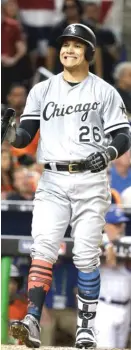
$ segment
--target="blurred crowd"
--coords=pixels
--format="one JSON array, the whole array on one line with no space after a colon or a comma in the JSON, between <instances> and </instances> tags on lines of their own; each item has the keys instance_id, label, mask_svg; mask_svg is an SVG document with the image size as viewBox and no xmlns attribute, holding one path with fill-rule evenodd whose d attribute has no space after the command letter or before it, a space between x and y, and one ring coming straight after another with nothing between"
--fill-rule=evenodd
<instances>
[{"instance_id":1,"label":"blurred crowd","mask_svg":"<svg viewBox=\"0 0 131 350\"><path fill-rule=\"evenodd\" d=\"M62 69L58 58L59 52L56 39L68 24L75 23L87 24L96 34L97 44L95 59L89 70L116 87L122 97L126 107L129 119L131 123L131 63L128 59L127 51L124 42L120 42L114 32L102 26L100 1L76 0L2 0L1 25L1 109L2 116L8 107L15 108L18 125L23 110L28 92L34 83L34 79L38 68L43 67L54 74L59 73ZM131 272L131 266L125 262L118 263L112 242L123 236L131 236L131 152L129 151L112 163L108 170L109 181L111 188L113 208L111 207L106 219L105 233L108 237L106 246L106 257L102 265L102 284L98 314L96 321L96 326L98 330L98 343L100 347L106 346L123 348L128 346L130 321L129 301L131 293ZM51 290L48 294L46 304L43 310L41 321L42 333L42 345L73 345L76 325L76 316L77 272L71 261L61 256L54 267L54 278ZM22 149L16 149L4 141L1 151L1 200L33 200L38 181L43 171L43 166L36 163L36 152L39 139L39 130L31 144ZM26 312L26 289L17 264L12 265L11 270L9 289L10 300L9 307L9 319L22 318ZM101 318L104 314L108 314L108 322L102 322ZM118 282L113 289L110 285L114 285L117 278ZM117 316L112 323L112 314ZM110 301L106 301L107 294ZM11 338L8 342L14 342Z\"/></svg>"}]
</instances>

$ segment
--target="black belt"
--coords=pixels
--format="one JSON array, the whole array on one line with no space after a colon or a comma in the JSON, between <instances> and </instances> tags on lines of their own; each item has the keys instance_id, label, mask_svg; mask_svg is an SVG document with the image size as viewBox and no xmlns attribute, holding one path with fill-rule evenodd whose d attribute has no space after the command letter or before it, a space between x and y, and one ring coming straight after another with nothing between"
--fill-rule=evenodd
<instances>
[{"instance_id":1,"label":"black belt","mask_svg":"<svg viewBox=\"0 0 131 350\"><path fill-rule=\"evenodd\" d=\"M77 163L55 163L56 170L59 171L67 171L71 173L83 172L84 171L89 170L89 162L85 161ZM52 168L50 164L51 163L46 163L44 167L45 169L52 170Z\"/></svg>"},{"instance_id":2,"label":"black belt","mask_svg":"<svg viewBox=\"0 0 131 350\"><path fill-rule=\"evenodd\" d=\"M130 299L127 300L123 302L115 300L112 300L112 299L108 301L106 298L102 297L100 297L99 300L101 300L107 303L115 304L120 305L127 305L130 301Z\"/></svg>"}]
</instances>

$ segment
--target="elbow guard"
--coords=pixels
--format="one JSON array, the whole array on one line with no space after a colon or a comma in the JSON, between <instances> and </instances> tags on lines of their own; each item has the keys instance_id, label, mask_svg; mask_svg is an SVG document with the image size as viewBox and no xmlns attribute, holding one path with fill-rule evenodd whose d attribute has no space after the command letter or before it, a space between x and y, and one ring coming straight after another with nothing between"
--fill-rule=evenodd
<instances>
[{"instance_id":1,"label":"elbow guard","mask_svg":"<svg viewBox=\"0 0 131 350\"><path fill-rule=\"evenodd\" d=\"M116 135L116 136L113 140L110 145L107 149L110 155L111 160L115 160L113 159L118 158L130 149L131 143L131 138L129 133L120 133Z\"/></svg>"}]
</instances>

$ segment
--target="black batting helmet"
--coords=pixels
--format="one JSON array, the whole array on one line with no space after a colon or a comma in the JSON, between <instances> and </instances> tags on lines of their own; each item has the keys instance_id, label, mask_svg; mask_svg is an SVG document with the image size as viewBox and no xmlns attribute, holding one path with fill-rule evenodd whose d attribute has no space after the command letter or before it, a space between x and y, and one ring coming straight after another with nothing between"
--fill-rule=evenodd
<instances>
[{"instance_id":1,"label":"black batting helmet","mask_svg":"<svg viewBox=\"0 0 131 350\"><path fill-rule=\"evenodd\" d=\"M96 44L96 37L94 33L90 28L83 24L77 23L69 25L65 28L65 29L62 35L58 37L57 42L58 40L59 45L61 46L65 38L69 38L67 37L79 39L87 45L86 56L86 60L89 62L91 62L93 58L95 52Z\"/></svg>"}]
</instances>

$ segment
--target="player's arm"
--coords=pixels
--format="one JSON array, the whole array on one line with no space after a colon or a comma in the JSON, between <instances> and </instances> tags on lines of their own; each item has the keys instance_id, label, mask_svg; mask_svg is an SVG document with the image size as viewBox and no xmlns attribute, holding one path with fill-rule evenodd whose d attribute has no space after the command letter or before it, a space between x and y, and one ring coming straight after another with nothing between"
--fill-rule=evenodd
<instances>
[{"instance_id":1,"label":"player's arm","mask_svg":"<svg viewBox=\"0 0 131 350\"><path fill-rule=\"evenodd\" d=\"M34 138L40 126L40 122L37 120L31 120L27 119L29 120L22 121L19 126L16 130L14 141L10 142L15 148L23 148L27 146Z\"/></svg>"},{"instance_id":2,"label":"player's arm","mask_svg":"<svg viewBox=\"0 0 131 350\"><path fill-rule=\"evenodd\" d=\"M112 88L110 91L106 91L108 96L104 106L103 116L103 126L105 135L109 133L112 137L112 141L105 151L93 153L88 157L89 165L91 172L96 173L103 170L107 167L109 162L114 160L114 159L118 158L130 149L131 143L130 126L127 118L126 111L124 104L120 96L116 90Z\"/></svg>"},{"instance_id":3,"label":"player's arm","mask_svg":"<svg viewBox=\"0 0 131 350\"><path fill-rule=\"evenodd\" d=\"M110 160L115 160L113 159L118 158L121 156L127 151L128 151L131 145L131 137L130 133L129 128L125 127L118 129L111 132L110 133L112 137L112 141L108 147L107 149L108 155L109 153Z\"/></svg>"},{"instance_id":4,"label":"player's arm","mask_svg":"<svg viewBox=\"0 0 131 350\"><path fill-rule=\"evenodd\" d=\"M11 144L15 147L18 148L23 148L25 147L32 141L40 126L40 105L39 101L40 91L38 84L36 84L31 90L27 98L26 105L23 113L20 119L20 124L18 128L16 128L16 125L10 126L10 127L7 133L6 138L9 142Z\"/></svg>"},{"instance_id":5,"label":"player's arm","mask_svg":"<svg viewBox=\"0 0 131 350\"><path fill-rule=\"evenodd\" d=\"M89 165L91 172L96 173L100 171L105 169L108 165L109 162L114 160L114 159L118 158L123 155L126 151L128 151L131 145L131 138L129 130L129 128L120 128L110 133L112 137L112 141L105 151L93 153L87 158L90 164Z\"/></svg>"},{"instance_id":6,"label":"player's arm","mask_svg":"<svg viewBox=\"0 0 131 350\"><path fill-rule=\"evenodd\" d=\"M112 89L108 95L107 102L106 100L105 106L105 110L103 115L104 129L105 134L110 134L112 137L112 141L108 147L106 151L107 156L109 160L110 161L111 161L122 156L125 152L129 150L131 143L130 126L128 120L125 106L121 97L117 91L116 89L112 88Z\"/></svg>"}]
</instances>

